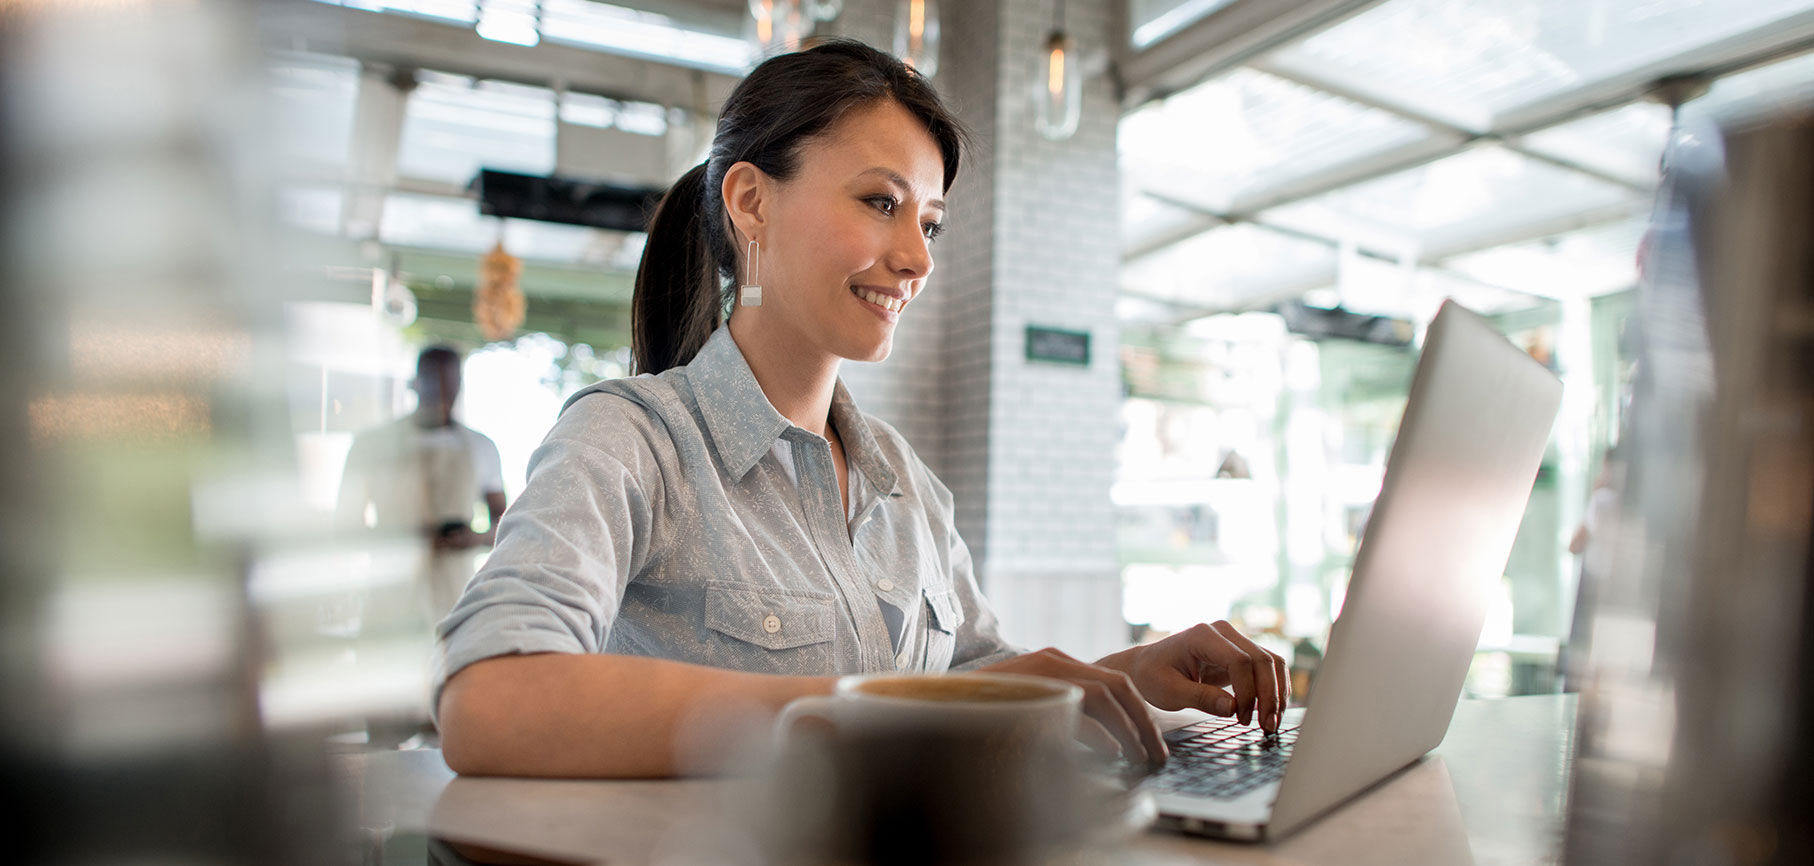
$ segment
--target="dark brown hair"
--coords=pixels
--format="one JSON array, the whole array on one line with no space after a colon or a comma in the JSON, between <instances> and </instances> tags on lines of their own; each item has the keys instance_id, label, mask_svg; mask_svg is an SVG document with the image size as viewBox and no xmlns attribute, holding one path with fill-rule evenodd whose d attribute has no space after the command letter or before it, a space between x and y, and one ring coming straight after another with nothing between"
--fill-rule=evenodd
<instances>
[{"instance_id":1,"label":"dark brown hair","mask_svg":"<svg viewBox=\"0 0 1814 866\"><path fill-rule=\"evenodd\" d=\"M637 275L632 305L632 351L635 373L655 373L690 362L724 318L733 294L739 258L720 192L727 170L745 160L782 183L796 175L801 147L827 132L848 109L891 99L922 121L942 151L945 192L953 183L969 135L926 80L899 59L855 40L833 39L803 51L776 56L758 65L732 92L720 114L709 159L680 176L655 208Z\"/></svg>"}]
</instances>

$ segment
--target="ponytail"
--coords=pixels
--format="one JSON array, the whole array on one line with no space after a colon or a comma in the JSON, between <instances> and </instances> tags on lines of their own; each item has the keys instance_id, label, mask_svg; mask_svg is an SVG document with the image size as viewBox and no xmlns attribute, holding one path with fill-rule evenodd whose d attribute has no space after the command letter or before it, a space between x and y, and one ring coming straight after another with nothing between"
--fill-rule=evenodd
<instances>
[{"instance_id":1,"label":"ponytail","mask_svg":"<svg viewBox=\"0 0 1814 866\"><path fill-rule=\"evenodd\" d=\"M775 56L761 63L740 82L722 106L708 160L680 177L655 208L636 279L632 308L632 354L635 373L656 373L689 363L721 324L729 307L741 255L719 191L727 170L747 161L778 182L788 183L800 171L800 150L805 143L826 133L849 108L891 100L919 119L940 148L944 170L944 190L949 191L969 135L926 80L899 59L852 39L830 39L804 51Z\"/></svg>"},{"instance_id":2,"label":"ponytail","mask_svg":"<svg viewBox=\"0 0 1814 866\"><path fill-rule=\"evenodd\" d=\"M681 176L658 203L649 226L646 243L636 278L632 303L632 356L635 373L656 373L690 362L720 324L724 302L710 229L710 209L706 191L709 163L702 163Z\"/></svg>"}]
</instances>

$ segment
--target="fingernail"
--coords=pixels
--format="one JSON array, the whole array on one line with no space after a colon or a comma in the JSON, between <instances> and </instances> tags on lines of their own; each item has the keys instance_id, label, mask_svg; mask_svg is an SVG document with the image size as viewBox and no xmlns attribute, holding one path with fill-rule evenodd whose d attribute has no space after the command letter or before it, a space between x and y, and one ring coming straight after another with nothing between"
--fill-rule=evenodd
<instances>
[{"instance_id":1,"label":"fingernail","mask_svg":"<svg viewBox=\"0 0 1814 866\"><path fill-rule=\"evenodd\" d=\"M1216 712L1221 715L1227 716L1233 712L1234 706L1233 698L1227 695L1218 696L1216 703Z\"/></svg>"}]
</instances>

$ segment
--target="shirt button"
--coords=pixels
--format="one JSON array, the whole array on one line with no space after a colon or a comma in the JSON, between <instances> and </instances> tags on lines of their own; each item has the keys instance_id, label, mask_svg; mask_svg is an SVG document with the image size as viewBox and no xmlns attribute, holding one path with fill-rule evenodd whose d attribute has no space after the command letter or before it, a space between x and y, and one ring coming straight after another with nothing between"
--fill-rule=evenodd
<instances>
[{"instance_id":1,"label":"shirt button","mask_svg":"<svg viewBox=\"0 0 1814 866\"><path fill-rule=\"evenodd\" d=\"M770 634L774 634L779 632L781 628L781 622L777 616L769 615L763 620L763 627L766 633Z\"/></svg>"},{"instance_id":2,"label":"shirt button","mask_svg":"<svg viewBox=\"0 0 1814 866\"><path fill-rule=\"evenodd\" d=\"M876 585L879 590L883 592L890 592L895 589L895 585L890 579L881 579Z\"/></svg>"}]
</instances>

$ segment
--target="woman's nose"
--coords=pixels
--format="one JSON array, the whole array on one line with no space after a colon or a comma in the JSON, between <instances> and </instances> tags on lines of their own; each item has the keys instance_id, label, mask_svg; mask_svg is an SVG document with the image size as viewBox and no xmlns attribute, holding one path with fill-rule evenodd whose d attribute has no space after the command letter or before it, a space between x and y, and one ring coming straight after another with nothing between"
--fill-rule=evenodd
<instances>
[{"instance_id":1,"label":"woman's nose","mask_svg":"<svg viewBox=\"0 0 1814 866\"><path fill-rule=\"evenodd\" d=\"M897 233L891 264L897 273L915 279L921 279L928 276L933 267L933 261L930 250L930 242L916 222L905 230Z\"/></svg>"}]
</instances>

